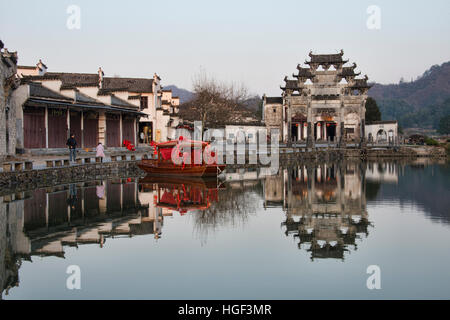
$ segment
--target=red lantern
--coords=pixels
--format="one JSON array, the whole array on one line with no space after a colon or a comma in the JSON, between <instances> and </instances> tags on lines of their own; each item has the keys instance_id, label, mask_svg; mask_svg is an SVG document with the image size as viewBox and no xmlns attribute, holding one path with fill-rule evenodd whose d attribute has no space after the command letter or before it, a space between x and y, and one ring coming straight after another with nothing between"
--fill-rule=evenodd
<instances>
[{"instance_id":1,"label":"red lantern","mask_svg":"<svg viewBox=\"0 0 450 320\"><path fill-rule=\"evenodd\" d=\"M321 125L320 121L318 124L317 122L317 126L321 126Z\"/></svg>"},{"instance_id":2,"label":"red lantern","mask_svg":"<svg viewBox=\"0 0 450 320\"><path fill-rule=\"evenodd\" d=\"M300 125L297 123L296 126L297 127Z\"/></svg>"},{"instance_id":3,"label":"red lantern","mask_svg":"<svg viewBox=\"0 0 450 320\"><path fill-rule=\"evenodd\" d=\"M330 125L330 123L327 123L326 126L329 127Z\"/></svg>"},{"instance_id":4,"label":"red lantern","mask_svg":"<svg viewBox=\"0 0 450 320\"><path fill-rule=\"evenodd\" d=\"M309 126L308 125L305 121L304 126L305 127Z\"/></svg>"},{"instance_id":5,"label":"red lantern","mask_svg":"<svg viewBox=\"0 0 450 320\"><path fill-rule=\"evenodd\" d=\"M215 157L215 152L213 150L211 153L212 158L213 157Z\"/></svg>"},{"instance_id":6,"label":"red lantern","mask_svg":"<svg viewBox=\"0 0 450 320\"><path fill-rule=\"evenodd\" d=\"M179 139L181 141L183 141L184 137L182 136L180 136Z\"/></svg>"}]
</instances>

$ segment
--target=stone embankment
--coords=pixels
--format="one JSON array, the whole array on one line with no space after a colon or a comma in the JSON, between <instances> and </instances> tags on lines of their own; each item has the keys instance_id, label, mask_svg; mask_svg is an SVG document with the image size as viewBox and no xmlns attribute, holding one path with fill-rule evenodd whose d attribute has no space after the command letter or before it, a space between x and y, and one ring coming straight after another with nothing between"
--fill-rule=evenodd
<instances>
[{"instance_id":1,"label":"stone embankment","mask_svg":"<svg viewBox=\"0 0 450 320\"><path fill-rule=\"evenodd\" d=\"M3 163L3 170L0 174L0 195L16 189L29 189L73 182L104 179L112 177L122 178L144 176L144 172L137 167L137 163L144 155L137 156L111 156L111 161L101 163L92 158L89 162L85 158L80 164L70 165L63 159L54 160L51 164L47 163L46 167L37 170L32 162L17 163ZM338 161L344 159L365 160L400 159L415 159L419 158L446 159L447 155L444 148L423 146L417 147L404 146L395 148L376 148L358 149L318 148L314 149L296 148L279 148L279 163L326 162ZM236 155L234 163L227 167L231 168L240 168L264 166L258 158L255 162L255 156L246 154L244 161L238 162L240 156ZM267 159L271 161L268 154ZM270 162L266 166L271 166Z\"/></svg>"},{"instance_id":2,"label":"stone embankment","mask_svg":"<svg viewBox=\"0 0 450 320\"><path fill-rule=\"evenodd\" d=\"M84 181L95 180L100 180L113 177L122 178L142 176L143 172L137 167L137 161L116 161L118 162L97 163L93 163L78 165L65 166L35 170L28 170L5 172L0 172L0 195L9 193L13 190L27 190L42 187L46 187L61 184Z\"/></svg>"}]
</instances>

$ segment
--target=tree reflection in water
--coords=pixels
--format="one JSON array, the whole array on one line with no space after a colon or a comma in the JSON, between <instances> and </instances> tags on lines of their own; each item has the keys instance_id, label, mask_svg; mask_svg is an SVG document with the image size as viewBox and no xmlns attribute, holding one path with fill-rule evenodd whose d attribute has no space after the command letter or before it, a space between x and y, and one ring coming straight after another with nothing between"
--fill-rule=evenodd
<instances>
[{"instance_id":1,"label":"tree reflection in water","mask_svg":"<svg viewBox=\"0 0 450 320\"><path fill-rule=\"evenodd\" d=\"M308 254L312 260L329 258L344 260L347 255L358 248L358 243L368 236L373 225L369 219L366 202L398 201L401 205L406 202L419 205L430 220L449 224L450 218L448 212L449 166L424 163L419 160L414 163L395 161L373 162L343 161L335 163L307 164L281 167L275 175L262 169L228 171L225 183L218 187L217 181L183 181L164 178L154 179L122 179L82 182L8 194L0 197L0 293L19 284L19 268L24 260L31 261L34 256L65 257L65 247L93 244L103 247L108 239L146 235L158 239L162 236L165 218L177 211L191 220L194 232L202 243L206 243L210 234L221 229L243 227L249 223L250 217L257 217L262 205L266 208L280 208L276 212L282 214L282 227L286 235L296 240L299 249ZM168 236L177 237L168 229Z\"/></svg>"},{"instance_id":2,"label":"tree reflection in water","mask_svg":"<svg viewBox=\"0 0 450 320\"><path fill-rule=\"evenodd\" d=\"M206 210L197 212L192 215L194 231L204 245L210 232L214 232L219 228L226 226L235 228L246 224L250 215L255 214L258 208L260 201L260 196L257 191L261 185L261 181L257 180L252 183L230 183L226 182L224 188L219 191L219 201L214 203Z\"/></svg>"}]
</instances>

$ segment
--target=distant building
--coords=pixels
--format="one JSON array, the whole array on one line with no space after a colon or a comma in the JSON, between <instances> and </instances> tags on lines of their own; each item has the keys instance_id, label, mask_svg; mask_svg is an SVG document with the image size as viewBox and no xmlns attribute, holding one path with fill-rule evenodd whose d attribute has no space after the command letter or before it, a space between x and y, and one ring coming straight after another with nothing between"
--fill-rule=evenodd
<instances>
[{"instance_id":1,"label":"distant building","mask_svg":"<svg viewBox=\"0 0 450 320\"><path fill-rule=\"evenodd\" d=\"M369 143L378 144L382 144L391 145L398 144L398 121L374 121L376 122L367 123L365 131L366 135L366 141Z\"/></svg>"},{"instance_id":2,"label":"distant building","mask_svg":"<svg viewBox=\"0 0 450 320\"><path fill-rule=\"evenodd\" d=\"M306 142L312 147L315 141L333 141L342 144L346 142L360 142L364 138L365 120L365 105L368 90L371 86L367 84L368 77L357 78L361 73L355 73L356 64L349 66L344 66L349 60L343 60L343 51L337 54L309 54L310 60L305 62L309 67L297 66L297 74L293 74L294 80L284 79L285 85L281 87L283 92L281 97L264 97L263 114L265 124L269 128L279 128L281 135L280 139L284 142L293 141L300 141Z\"/></svg>"},{"instance_id":3,"label":"distant building","mask_svg":"<svg viewBox=\"0 0 450 320\"><path fill-rule=\"evenodd\" d=\"M17 146L20 150L65 148L66 140L70 133L74 133L78 141L79 148L93 148L101 141L106 147L113 148L121 147L124 140L130 140L133 144L166 141L172 126L176 126L178 122L177 111L177 99L163 92L160 83L160 79L156 74L151 78L105 77L103 71L100 67L97 73L77 73L47 72L47 66L40 60L36 67L18 66L17 73L21 80L21 86L15 92L15 101L19 126L21 130L17 133ZM162 105L162 99L169 100L169 106Z\"/></svg>"}]
</instances>

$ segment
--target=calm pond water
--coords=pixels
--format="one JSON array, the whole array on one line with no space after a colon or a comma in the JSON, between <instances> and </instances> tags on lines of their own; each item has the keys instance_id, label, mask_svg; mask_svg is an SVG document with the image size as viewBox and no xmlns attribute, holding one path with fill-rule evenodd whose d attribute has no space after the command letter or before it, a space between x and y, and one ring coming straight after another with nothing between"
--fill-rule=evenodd
<instances>
[{"instance_id":1,"label":"calm pond water","mask_svg":"<svg viewBox=\"0 0 450 320\"><path fill-rule=\"evenodd\" d=\"M216 181L188 181L145 178L128 178L105 181L93 181L17 193L2 197L0 203L0 287L3 299L315 299L450 298L450 167L447 163L406 162L384 162L376 163L347 162L341 163L280 168L275 175L264 169L228 172L224 183L217 188ZM368 277L367 268L372 265L379 266L381 289L369 290L366 284ZM66 283L70 275L66 271L72 265L79 266L81 290L69 290Z\"/></svg>"}]
</instances>

